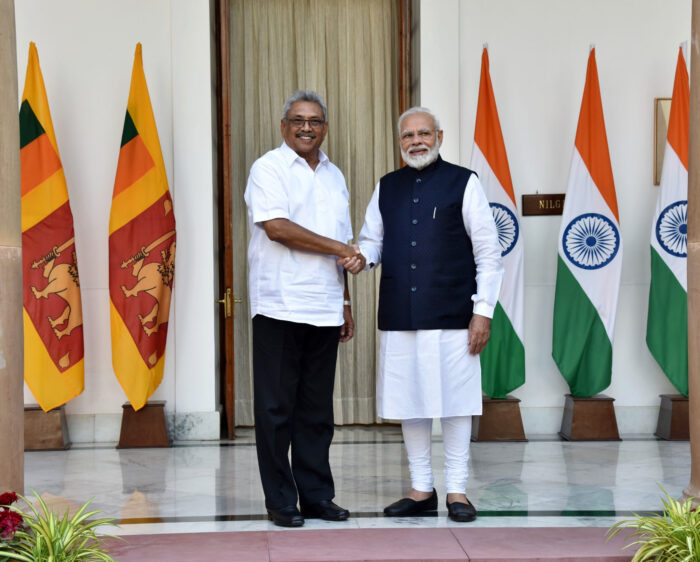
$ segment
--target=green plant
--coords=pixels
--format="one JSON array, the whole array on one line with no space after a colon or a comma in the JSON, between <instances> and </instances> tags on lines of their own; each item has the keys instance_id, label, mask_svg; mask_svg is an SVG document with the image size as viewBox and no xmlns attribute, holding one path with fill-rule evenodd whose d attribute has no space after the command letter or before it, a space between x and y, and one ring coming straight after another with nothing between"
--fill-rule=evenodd
<instances>
[{"instance_id":1,"label":"green plant","mask_svg":"<svg viewBox=\"0 0 700 562\"><path fill-rule=\"evenodd\" d=\"M22 511L13 505L10 509L22 515L24 522L23 526L15 532L11 541L7 543L0 542L0 562L8 561L37 562L66 562L89 561L117 562L105 552L104 537L115 538L111 535L97 535L96 528L108 524L114 524L114 519L106 518L89 520L100 511L87 511L90 501L82 505L71 518L68 509L62 518L53 513L42 498L32 490L37 498L38 507L33 506L24 496L19 496L29 507L28 511Z\"/></svg>"},{"instance_id":2,"label":"green plant","mask_svg":"<svg viewBox=\"0 0 700 562\"><path fill-rule=\"evenodd\" d=\"M639 546L631 562L653 561L674 562L687 562L700 561L700 512L694 508L692 498L682 502L670 497L666 491L660 486L664 494L662 500L664 509L662 514L635 515L635 519L621 521L613 525L608 532L608 540L625 529L636 529L627 539L638 539L624 547Z\"/></svg>"}]
</instances>

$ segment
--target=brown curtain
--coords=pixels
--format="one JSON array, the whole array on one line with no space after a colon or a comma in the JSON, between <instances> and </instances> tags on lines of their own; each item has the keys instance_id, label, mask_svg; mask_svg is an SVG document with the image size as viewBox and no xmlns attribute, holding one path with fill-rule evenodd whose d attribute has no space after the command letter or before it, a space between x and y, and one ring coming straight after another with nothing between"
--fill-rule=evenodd
<instances>
[{"instance_id":1,"label":"brown curtain","mask_svg":"<svg viewBox=\"0 0 700 562\"><path fill-rule=\"evenodd\" d=\"M354 232L357 239L374 186L381 176L396 167L397 158L395 122L398 114L397 69L397 17L395 0L231 0L231 84L234 269L236 295L245 301L237 307L235 322L236 425L253 425L251 332L247 291L247 247L249 236L243 195L250 166L255 159L281 143L280 124L282 105L289 94L298 89L315 89L325 99L328 109L329 133L322 148L345 175L350 197ZM376 311L378 278L373 271L349 279L356 329L355 337L348 344L341 344L334 397L336 423L343 424L378 422L375 407L375 379L377 360Z\"/></svg>"}]
</instances>

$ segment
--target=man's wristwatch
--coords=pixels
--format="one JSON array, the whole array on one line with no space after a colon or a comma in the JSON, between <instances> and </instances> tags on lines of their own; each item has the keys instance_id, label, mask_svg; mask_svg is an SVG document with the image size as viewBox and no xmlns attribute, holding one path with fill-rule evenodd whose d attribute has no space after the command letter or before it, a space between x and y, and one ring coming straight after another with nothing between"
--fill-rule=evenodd
<instances>
[{"instance_id":1,"label":"man's wristwatch","mask_svg":"<svg viewBox=\"0 0 700 562\"><path fill-rule=\"evenodd\" d=\"M351 300L347 299L343 301L343 305L346 306L351 306Z\"/></svg>"}]
</instances>

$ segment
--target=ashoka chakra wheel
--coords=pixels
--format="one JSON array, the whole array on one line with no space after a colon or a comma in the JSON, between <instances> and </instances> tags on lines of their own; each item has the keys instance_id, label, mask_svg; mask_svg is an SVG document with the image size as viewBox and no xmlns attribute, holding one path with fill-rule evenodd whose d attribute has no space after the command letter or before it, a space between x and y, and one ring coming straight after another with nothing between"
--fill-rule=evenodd
<instances>
[{"instance_id":1,"label":"ashoka chakra wheel","mask_svg":"<svg viewBox=\"0 0 700 562\"><path fill-rule=\"evenodd\" d=\"M603 215L595 213L586 213L574 218L565 229L562 242L564 253L571 263L583 269L597 269L605 266L615 257L620 245L620 237L616 225L609 219Z\"/></svg>"},{"instance_id":2,"label":"ashoka chakra wheel","mask_svg":"<svg viewBox=\"0 0 700 562\"><path fill-rule=\"evenodd\" d=\"M670 254L677 257L687 257L687 200L682 200L671 204L664 209L660 214L656 224L656 237L658 242L663 249Z\"/></svg>"},{"instance_id":3,"label":"ashoka chakra wheel","mask_svg":"<svg viewBox=\"0 0 700 562\"><path fill-rule=\"evenodd\" d=\"M498 203L490 203L491 208L498 232L498 238L502 249L501 256L507 255L513 248L518 240L519 232L519 228L517 219L510 209L503 205Z\"/></svg>"}]
</instances>

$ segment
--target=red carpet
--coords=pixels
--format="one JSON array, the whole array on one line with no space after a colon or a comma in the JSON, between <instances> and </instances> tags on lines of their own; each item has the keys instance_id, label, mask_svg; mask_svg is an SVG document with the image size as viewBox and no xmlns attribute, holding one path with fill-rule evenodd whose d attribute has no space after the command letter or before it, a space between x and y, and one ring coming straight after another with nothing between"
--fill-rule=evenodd
<instances>
[{"instance_id":1,"label":"red carpet","mask_svg":"<svg viewBox=\"0 0 700 562\"><path fill-rule=\"evenodd\" d=\"M432 528L380 529L310 530L144 535L126 536L124 541L110 541L112 555L120 562L165 560L171 562L214 561L259 562L299 562L420 561L424 562L465 561L477 562L502 561L628 562L633 555L634 549L621 550L625 543L624 538L618 536L606 543L604 528Z\"/></svg>"}]
</instances>

